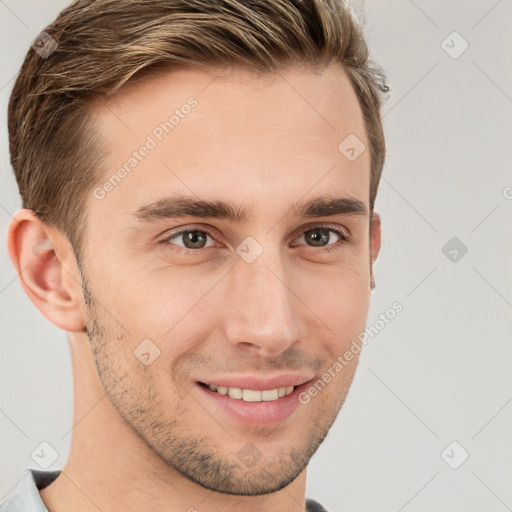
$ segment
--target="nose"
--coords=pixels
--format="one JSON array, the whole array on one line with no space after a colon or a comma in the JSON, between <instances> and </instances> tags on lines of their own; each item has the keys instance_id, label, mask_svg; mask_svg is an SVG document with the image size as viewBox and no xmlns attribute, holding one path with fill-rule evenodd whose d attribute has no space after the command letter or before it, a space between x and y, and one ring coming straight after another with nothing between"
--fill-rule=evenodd
<instances>
[{"instance_id":1,"label":"nose","mask_svg":"<svg viewBox=\"0 0 512 512\"><path fill-rule=\"evenodd\" d=\"M303 321L300 316L301 301L296 295L291 270L285 268L279 255L271 259L261 256L251 263L239 259L230 274L226 289L230 295L227 301L231 307L225 318L225 337L230 344L250 351L263 357L276 357L298 342L304 334Z\"/></svg>"}]
</instances>

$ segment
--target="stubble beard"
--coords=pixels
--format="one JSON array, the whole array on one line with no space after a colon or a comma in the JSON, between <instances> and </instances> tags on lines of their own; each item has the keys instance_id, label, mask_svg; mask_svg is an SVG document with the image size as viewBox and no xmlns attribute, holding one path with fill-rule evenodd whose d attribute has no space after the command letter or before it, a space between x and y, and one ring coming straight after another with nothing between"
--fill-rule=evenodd
<instances>
[{"instance_id":1,"label":"stubble beard","mask_svg":"<svg viewBox=\"0 0 512 512\"><path fill-rule=\"evenodd\" d=\"M268 431L258 434L257 430L252 431L250 437L240 440L230 452L220 446L209 435L193 434L194 426L186 424L187 412L186 391L177 389L182 396L171 419L163 414L170 409L152 390L153 381L144 366L131 354L133 360L121 357L126 351L112 349L120 346L124 337L122 328L115 329L107 316L100 313L82 275L85 301L88 313L87 334L98 375L108 399L123 421L167 466L189 480L207 489L227 494L251 496L273 493L287 486L299 476L323 441L335 420L348 392L352 377L337 399L323 405L322 410L308 416L315 416L316 421L309 422L310 428L298 439L294 439L291 447L278 453L265 453L265 440ZM257 447L259 459L249 467L238 454L241 448L250 442ZM205 412L202 428L215 421ZM216 431L219 425L212 425Z\"/></svg>"}]
</instances>

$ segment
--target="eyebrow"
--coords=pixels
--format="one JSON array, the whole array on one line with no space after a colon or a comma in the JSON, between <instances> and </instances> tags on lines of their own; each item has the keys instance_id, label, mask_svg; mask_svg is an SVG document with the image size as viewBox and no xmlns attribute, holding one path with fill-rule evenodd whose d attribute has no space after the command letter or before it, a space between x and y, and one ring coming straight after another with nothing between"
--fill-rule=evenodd
<instances>
[{"instance_id":1,"label":"eyebrow","mask_svg":"<svg viewBox=\"0 0 512 512\"><path fill-rule=\"evenodd\" d=\"M212 201L200 200L191 196L171 196L156 200L139 208L133 215L141 222L152 222L164 219L177 219L189 216L193 217L223 219L239 223L247 223L250 219L250 209L243 205L238 205L230 201L216 200ZM358 199L347 197L332 197L322 196L311 200L293 203L291 207L291 213L297 217L310 218L341 215L355 215L368 216L368 210L365 204Z\"/></svg>"}]
</instances>

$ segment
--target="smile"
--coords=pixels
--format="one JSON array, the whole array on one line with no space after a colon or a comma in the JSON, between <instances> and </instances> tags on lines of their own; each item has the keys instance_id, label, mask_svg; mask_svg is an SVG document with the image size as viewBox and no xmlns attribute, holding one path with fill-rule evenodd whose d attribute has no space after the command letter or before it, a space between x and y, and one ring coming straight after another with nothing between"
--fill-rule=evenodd
<instances>
[{"instance_id":1,"label":"smile","mask_svg":"<svg viewBox=\"0 0 512 512\"><path fill-rule=\"evenodd\" d=\"M222 395L226 395L233 399L242 400L248 402L252 402L273 401L291 394L297 386L292 385L288 386L265 390L244 389L235 387L231 387L219 386L211 384L202 384L208 386L210 390L218 393Z\"/></svg>"}]
</instances>

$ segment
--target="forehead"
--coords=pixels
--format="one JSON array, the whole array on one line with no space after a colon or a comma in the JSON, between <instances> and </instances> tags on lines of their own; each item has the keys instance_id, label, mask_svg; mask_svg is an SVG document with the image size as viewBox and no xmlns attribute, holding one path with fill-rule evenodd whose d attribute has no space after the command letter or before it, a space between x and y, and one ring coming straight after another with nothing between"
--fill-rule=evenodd
<instances>
[{"instance_id":1,"label":"forehead","mask_svg":"<svg viewBox=\"0 0 512 512\"><path fill-rule=\"evenodd\" d=\"M338 65L331 65L318 73L298 67L268 76L256 76L241 70L224 71L220 69L203 70L187 68L159 72L134 82L107 101L95 105L95 128L101 135L107 150L103 177L98 184L106 192L101 200L91 194L88 212L107 213L120 218L130 216L144 204L169 195L193 195L205 200L233 200L268 207L288 197L295 201L307 195L341 194L359 199L368 205L370 155L362 114L356 95L344 70ZM346 148L362 153L355 159L347 157Z\"/></svg>"}]
</instances>

